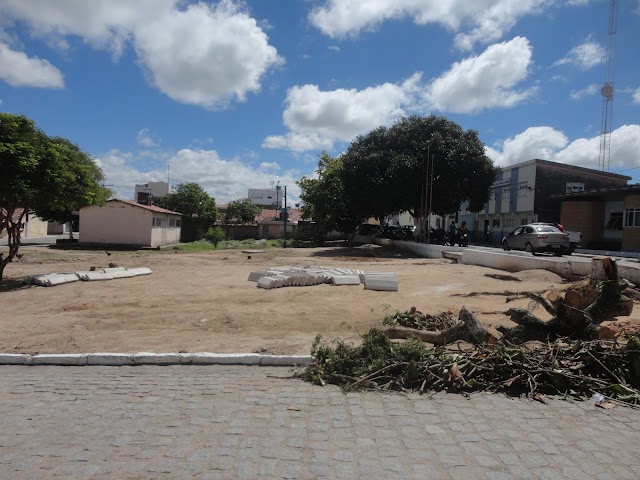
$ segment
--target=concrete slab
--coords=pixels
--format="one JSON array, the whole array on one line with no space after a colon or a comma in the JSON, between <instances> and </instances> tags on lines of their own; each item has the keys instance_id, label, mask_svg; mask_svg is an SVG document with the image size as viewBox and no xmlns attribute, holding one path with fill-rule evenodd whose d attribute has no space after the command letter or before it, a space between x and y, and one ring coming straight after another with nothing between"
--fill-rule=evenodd
<instances>
[{"instance_id":1,"label":"concrete slab","mask_svg":"<svg viewBox=\"0 0 640 480\"><path fill-rule=\"evenodd\" d=\"M32 365L50 365L73 366L80 366L87 365L88 359L86 354L38 354L32 356Z\"/></svg>"},{"instance_id":2,"label":"concrete slab","mask_svg":"<svg viewBox=\"0 0 640 480\"><path fill-rule=\"evenodd\" d=\"M270 276L263 276L265 277L261 277L257 282L257 286L260 288L267 289L277 288L275 286L277 282L278 281L274 278Z\"/></svg>"},{"instance_id":3,"label":"concrete slab","mask_svg":"<svg viewBox=\"0 0 640 480\"><path fill-rule=\"evenodd\" d=\"M366 290L389 291L398 291L398 282L395 274L391 275L371 275L365 274L365 279L364 284Z\"/></svg>"},{"instance_id":4,"label":"concrete slab","mask_svg":"<svg viewBox=\"0 0 640 480\"><path fill-rule=\"evenodd\" d=\"M32 356L28 354L0 354L0 365L30 365L32 361Z\"/></svg>"},{"instance_id":5,"label":"concrete slab","mask_svg":"<svg viewBox=\"0 0 640 480\"><path fill-rule=\"evenodd\" d=\"M151 269L147 267L138 267L134 268L130 268L126 269L127 271L132 273L136 276L147 275L153 273Z\"/></svg>"},{"instance_id":6,"label":"concrete slab","mask_svg":"<svg viewBox=\"0 0 640 480\"><path fill-rule=\"evenodd\" d=\"M333 284L338 286L345 285L361 285L360 277L357 275L334 275L332 279Z\"/></svg>"},{"instance_id":7,"label":"concrete slab","mask_svg":"<svg viewBox=\"0 0 640 480\"><path fill-rule=\"evenodd\" d=\"M248 281L251 281L256 282L261 278L265 276L268 276L274 272L264 271L254 271L249 274Z\"/></svg>"},{"instance_id":8,"label":"concrete slab","mask_svg":"<svg viewBox=\"0 0 640 480\"><path fill-rule=\"evenodd\" d=\"M180 353L160 353L142 352L138 352L133 355L133 360L134 364L139 365L173 365L181 363Z\"/></svg>"}]
</instances>

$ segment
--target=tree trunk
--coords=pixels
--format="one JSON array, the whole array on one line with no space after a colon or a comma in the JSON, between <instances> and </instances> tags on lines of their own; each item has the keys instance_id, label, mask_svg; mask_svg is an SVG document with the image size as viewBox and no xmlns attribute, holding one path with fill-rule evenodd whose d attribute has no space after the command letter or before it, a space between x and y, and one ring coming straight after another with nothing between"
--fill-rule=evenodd
<instances>
[{"instance_id":1,"label":"tree trunk","mask_svg":"<svg viewBox=\"0 0 640 480\"><path fill-rule=\"evenodd\" d=\"M13 215L15 211L15 207L10 209L6 209L6 216L3 220L1 227L5 229L7 233L8 246L9 250L8 254L0 253L0 282L2 282L5 267L10 263L17 254L21 243L21 235L24 224L22 223L27 209L24 209L22 213L16 221L13 221Z\"/></svg>"},{"instance_id":2,"label":"tree trunk","mask_svg":"<svg viewBox=\"0 0 640 480\"><path fill-rule=\"evenodd\" d=\"M464 305L459 314L460 323L443 331L432 331L422 330L399 326L389 327L383 330L384 334L390 338L399 339L404 339L412 337L418 337L422 341L438 346L446 345L457 340L464 340L474 344L485 344L491 335L480 323L472 312Z\"/></svg>"},{"instance_id":3,"label":"tree trunk","mask_svg":"<svg viewBox=\"0 0 640 480\"><path fill-rule=\"evenodd\" d=\"M540 299L531 294L525 294L540 303L554 316L549 322L541 320L528 310L521 308L512 308L506 312L518 326L513 328L499 327L498 330L508 337L525 341L530 340L544 340L566 336L587 339L597 338L599 326L603 321L612 320L618 316L629 316L633 308L633 300L622 294L627 287L627 282L619 282L617 264L609 257L592 259L592 272L589 281L576 284L566 291L563 297L556 294L547 299Z\"/></svg>"}]
</instances>

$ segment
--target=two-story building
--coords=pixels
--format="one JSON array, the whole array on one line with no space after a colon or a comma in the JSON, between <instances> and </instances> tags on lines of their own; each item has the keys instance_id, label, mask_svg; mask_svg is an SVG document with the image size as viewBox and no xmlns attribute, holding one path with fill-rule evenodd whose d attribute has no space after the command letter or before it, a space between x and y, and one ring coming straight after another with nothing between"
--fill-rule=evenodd
<instances>
[{"instance_id":1,"label":"two-story building","mask_svg":"<svg viewBox=\"0 0 640 480\"><path fill-rule=\"evenodd\" d=\"M538 159L528 161L502 168L491 188L490 200L482 211L476 215L474 230L481 234L476 236L477 240L484 239L498 244L504 235L518 226L533 222L561 222L561 199L556 195L610 187L621 187L626 186L631 177L623 175Z\"/></svg>"}]
</instances>

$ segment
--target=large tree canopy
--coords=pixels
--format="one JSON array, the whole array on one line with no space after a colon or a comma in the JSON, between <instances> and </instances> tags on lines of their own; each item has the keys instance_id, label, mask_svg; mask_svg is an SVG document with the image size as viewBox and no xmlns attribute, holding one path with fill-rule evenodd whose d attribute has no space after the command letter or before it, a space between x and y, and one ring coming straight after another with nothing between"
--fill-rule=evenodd
<instances>
[{"instance_id":1,"label":"large tree canopy","mask_svg":"<svg viewBox=\"0 0 640 480\"><path fill-rule=\"evenodd\" d=\"M195 183L188 183L184 184L179 184L174 191L155 200L158 206L180 213L184 216L185 224L201 227L205 231L215 223L218 217L218 212L215 201L201 186Z\"/></svg>"},{"instance_id":2,"label":"large tree canopy","mask_svg":"<svg viewBox=\"0 0 640 480\"><path fill-rule=\"evenodd\" d=\"M36 207L38 215L45 220L52 220L62 223L70 222L73 217L73 211L77 211L84 206L103 203L111 194L110 190L100 186L99 182L104 179L102 172L90 156L68 140L60 137L54 137L49 140L46 149L46 161L42 165L45 175L49 174L50 181L44 187L40 195L41 205Z\"/></svg>"},{"instance_id":3,"label":"large tree canopy","mask_svg":"<svg viewBox=\"0 0 640 480\"><path fill-rule=\"evenodd\" d=\"M414 217L424 216L427 179L427 156L433 157L433 186L431 212L442 215L457 211L463 202L468 201L470 211L480 211L489 199L490 187L495 179L497 169L485 154L483 143L479 140L477 132L471 130L465 131L457 123L432 115L427 117L413 116L399 120L389 128L381 127L355 140L341 158L344 164L344 182L354 207L361 216L382 218L386 215L408 210Z\"/></svg>"},{"instance_id":4,"label":"large tree canopy","mask_svg":"<svg viewBox=\"0 0 640 480\"><path fill-rule=\"evenodd\" d=\"M228 205L224 217L224 221L226 224L239 223L253 223L258 215L262 211L261 207L255 204L248 198L231 201Z\"/></svg>"},{"instance_id":5,"label":"large tree canopy","mask_svg":"<svg viewBox=\"0 0 640 480\"><path fill-rule=\"evenodd\" d=\"M343 180L343 163L340 159L336 159L323 152L320 158L316 172L317 178L302 177L297 183L301 189L302 211L303 217L313 219L317 226L319 239L322 243L330 231L335 230L341 233L344 238L348 240L352 238L361 220L353 208L349 193L345 188Z\"/></svg>"},{"instance_id":6,"label":"large tree canopy","mask_svg":"<svg viewBox=\"0 0 640 480\"><path fill-rule=\"evenodd\" d=\"M9 253L0 253L0 280L2 280L4 269L18 253L25 216L31 211L45 219L66 221L71 212L85 206L102 203L110 192L99 185L104 175L93 159L68 140L61 138L50 138L37 128L34 122L24 116L0 113L0 231L5 230L8 238Z\"/></svg>"}]
</instances>

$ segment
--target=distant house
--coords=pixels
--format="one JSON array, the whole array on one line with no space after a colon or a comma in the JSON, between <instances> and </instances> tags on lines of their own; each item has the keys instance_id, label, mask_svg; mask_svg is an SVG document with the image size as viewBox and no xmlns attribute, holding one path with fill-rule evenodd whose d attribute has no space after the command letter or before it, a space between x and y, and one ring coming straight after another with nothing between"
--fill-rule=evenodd
<instances>
[{"instance_id":1,"label":"distant house","mask_svg":"<svg viewBox=\"0 0 640 480\"><path fill-rule=\"evenodd\" d=\"M24 216L22 220L23 224L21 237L24 238L46 236L48 233L49 222L38 217L34 213L29 211ZM19 218L23 213L25 209L19 208L13 212L12 220L17 222ZM6 236L7 232L0 228L0 237ZM2 212L6 214L6 209Z\"/></svg>"},{"instance_id":2,"label":"distant house","mask_svg":"<svg viewBox=\"0 0 640 480\"><path fill-rule=\"evenodd\" d=\"M80 209L80 241L84 243L125 245L154 247L181 242L181 214L155 206L143 205L133 201L113 199L108 201L102 206L91 206Z\"/></svg>"}]
</instances>

